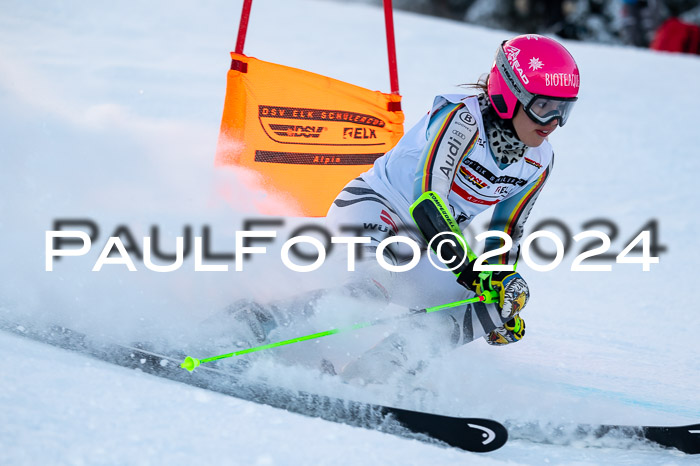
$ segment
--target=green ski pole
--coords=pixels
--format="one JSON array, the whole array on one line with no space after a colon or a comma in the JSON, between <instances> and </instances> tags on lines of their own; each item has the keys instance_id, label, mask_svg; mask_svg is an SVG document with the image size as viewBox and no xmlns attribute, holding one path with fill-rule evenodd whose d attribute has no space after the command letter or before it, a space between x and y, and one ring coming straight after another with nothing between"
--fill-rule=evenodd
<instances>
[{"instance_id":1,"label":"green ski pole","mask_svg":"<svg viewBox=\"0 0 700 466\"><path fill-rule=\"evenodd\" d=\"M333 329L308 335L246 349L202 359L187 356L180 366L185 369L191 372L197 367L204 363L222 359L229 358L295 343L320 338L325 336L343 333L367 327L378 325L413 316L417 314L425 314L439 311L477 302L489 303L496 302L498 298L496 291L487 291L484 294L468 299L422 309L412 310L408 313L404 315L396 317L392 317L356 324L346 327Z\"/></svg>"}]
</instances>

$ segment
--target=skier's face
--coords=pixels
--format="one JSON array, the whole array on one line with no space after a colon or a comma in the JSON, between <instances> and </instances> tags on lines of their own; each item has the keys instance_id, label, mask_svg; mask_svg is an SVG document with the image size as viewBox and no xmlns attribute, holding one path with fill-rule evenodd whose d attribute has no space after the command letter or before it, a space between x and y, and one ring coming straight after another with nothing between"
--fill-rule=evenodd
<instances>
[{"instance_id":1,"label":"skier's face","mask_svg":"<svg viewBox=\"0 0 700 466\"><path fill-rule=\"evenodd\" d=\"M526 145L530 147L537 147L557 128L558 120L555 120L546 125L541 125L531 120L525 112L522 105L520 105L517 112L513 118L513 124L519 139Z\"/></svg>"}]
</instances>

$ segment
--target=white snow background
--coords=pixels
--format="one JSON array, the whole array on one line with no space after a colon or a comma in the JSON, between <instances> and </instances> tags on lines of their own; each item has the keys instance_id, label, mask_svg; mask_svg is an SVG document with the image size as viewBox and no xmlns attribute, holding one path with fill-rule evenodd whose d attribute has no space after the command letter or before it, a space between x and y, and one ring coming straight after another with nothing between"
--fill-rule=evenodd
<instances>
[{"instance_id":1,"label":"white snow background","mask_svg":"<svg viewBox=\"0 0 700 466\"><path fill-rule=\"evenodd\" d=\"M245 199L263 193L247 193L233 185L236 202L223 202L213 195L213 163L231 51L234 47L242 1L32 2L4 0L0 15L0 306L2 317L35 323L63 323L105 338L168 340L237 298L285 296L307 286L308 277L285 273L273 250L248 262L244 272L208 273L194 273L190 258L178 272L158 274L137 263L137 273L114 265L90 272L109 233L126 224L139 241L154 224L160 228L162 249L170 252L186 224L200 237L203 224L213 228L213 251L233 251L233 234L246 218L259 218ZM658 242L667 248L647 273L637 264L612 264L612 272L572 272L569 267L582 246L575 243L555 271L537 273L522 263L519 269L531 285L532 297L524 314L528 335L513 347L491 348L481 340L458 349L432 364L420 383L438 395L420 406L408 400L404 406L455 415L551 423L684 424L700 422L700 346L696 280L698 215L697 110L700 106L700 60L696 57L572 42L565 43L581 66L581 95L569 123L551 136L556 155L555 169L529 220L529 228L544 218L558 218L576 235L592 219L609 219L620 229L610 251L619 253L650 219L658 220ZM613 444L554 446L514 439L496 453L477 455L296 415L153 377L0 333L0 464L594 464L693 464L698 459L662 449L625 449ZM245 52L254 57L323 74L372 89L389 90L382 9L369 6L306 0L254 1ZM455 85L473 82L490 67L498 43L513 34L395 11L399 76L407 129L422 116L437 93L461 91ZM44 271L44 235L55 219L90 218L101 227L89 256L57 260L53 273ZM280 371L280 382L314 390L321 382L302 370ZM346 390L369 401L392 402L391 392Z\"/></svg>"}]
</instances>

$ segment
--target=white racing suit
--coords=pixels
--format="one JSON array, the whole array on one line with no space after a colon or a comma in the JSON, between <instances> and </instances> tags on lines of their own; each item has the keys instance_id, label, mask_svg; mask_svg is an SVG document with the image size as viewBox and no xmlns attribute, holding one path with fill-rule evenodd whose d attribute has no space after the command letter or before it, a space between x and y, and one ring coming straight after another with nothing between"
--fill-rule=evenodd
<instances>
[{"instance_id":1,"label":"white racing suit","mask_svg":"<svg viewBox=\"0 0 700 466\"><path fill-rule=\"evenodd\" d=\"M424 308L471 297L473 293L457 283L454 274L434 268L424 253L417 267L408 272L390 273L379 266L374 254L380 242L391 235L407 236L419 243L424 250L427 246L409 212L410 206L426 191L436 192L449 206L452 215L463 231L482 212L494 205L488 229L506 232L513 240L512 250L488 261L492 264L514 264L517 260L524 224L552 168L554 152L546 139L539 147L527 149L522 160L506 165L499 163L490 149L476 96L444 95L436 97L431 111L409 130L392 150L378 159L370 170L348 184L336 198L327 215L328 226L337 236L366 236L372 239L364 251L362 272L388 291L390 301L413 308ZM467 343L501 327L507 319L502 318L496 305L479 303L451 310L440 311L430 315L430 319L441 320L445 335L433 335L434 339L448 346ZM400 360L406 358L407 342L393 336L369 352L392 353L391 365L401 367ZM404 264L413 254L403 243L392 243L383 253L387 263ZM501 239L492 238L486 242L485 251L501 247ZM362 372L351 364L345 372ZM387 371L384 367L378 369L378 374ZM380 355L367 353L369 359Z\"/></svg>"}]
</instances>

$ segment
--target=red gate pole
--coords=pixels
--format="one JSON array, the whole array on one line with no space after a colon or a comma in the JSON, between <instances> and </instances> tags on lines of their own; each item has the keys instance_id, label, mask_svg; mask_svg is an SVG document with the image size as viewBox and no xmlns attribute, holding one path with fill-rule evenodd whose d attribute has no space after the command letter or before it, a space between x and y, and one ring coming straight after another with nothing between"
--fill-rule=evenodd
<instances>
[{"instance_id":1,"label":"red gate pole","mask_svg":"<svg viewBox=\"0 0 700 466\"><path fill-rule=\"evenodd\" d=\"M252 0L244 0L239 27L238 35L236 45L235 52L242 55L245 42L247 31L248 24L252 2Z\"/></svg>"},{"instance_id":2,"label":"red gate pole","mask_svg":"<svg viewBox=\"0 0 700 466\"><path fill-rule=\"evenodd\" d=\"M383 0L387 41L391 93L398 95L399 90L396 53L394 32L392 0Z\"/></svg>"}]
</instances>

